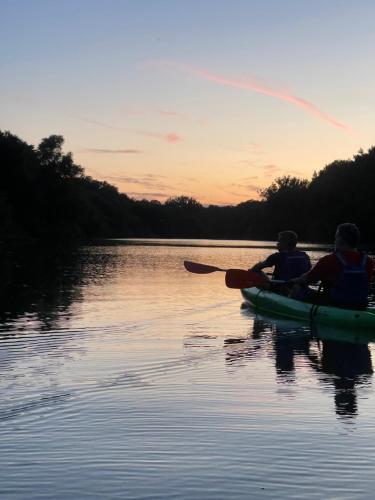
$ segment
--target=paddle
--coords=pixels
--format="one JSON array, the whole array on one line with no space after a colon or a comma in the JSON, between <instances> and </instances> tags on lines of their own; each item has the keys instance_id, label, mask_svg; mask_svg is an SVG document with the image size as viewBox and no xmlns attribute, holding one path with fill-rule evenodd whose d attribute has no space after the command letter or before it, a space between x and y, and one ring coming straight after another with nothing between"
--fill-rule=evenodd
<instances>
[{"instance_id":1,"label":"paddle","mask_svg":"<svg viewBox=\"0 0 375 500\"><path fill-rule=\"evenodd\" d=\"M267 281L261 274L255 272L238 269L223 269L215 266L211 266L188 261L184 261L185 269L190 272L198 274L207 274L218 271L226 272L225 280L226 286L229 288L241 289L256 286L263 286Z\"/></svg>"},{"instance_id":2,"label":"paddle","mask_svg":"<svg viewBox=\"0 0 375 500\"><path fill-rule=\"evenodd\" d=\"M189 261L184 261L184 265L186 270L192 273L202 274L206 274L218 271L221 271L226 272L227 270L213 266L202 264L197 263Z\"/></svg>"},{"instance_id":3,"label":"paddle","mask_svg":"<svg viewBox=\"0 0 375 500\"><path fill-rule=\"evenodd\" d=\"M264 286L268 281L260 274L252 271L248 271L237 269L230 269L226 271L225 279L225 283L228 288L240 289L253 287Z\"/></svg>"}]
</instances>

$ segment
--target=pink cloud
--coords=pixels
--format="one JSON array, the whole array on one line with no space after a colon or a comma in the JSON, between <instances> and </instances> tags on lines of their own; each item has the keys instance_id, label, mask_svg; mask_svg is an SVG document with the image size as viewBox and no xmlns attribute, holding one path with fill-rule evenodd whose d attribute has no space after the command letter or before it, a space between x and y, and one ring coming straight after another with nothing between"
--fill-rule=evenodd
<instances>
[{"instance_id":1,"label":"pink cloud","mask_svg":"<svg viewBox=\"0 0 375 500\"><path fill-rule=\"evenodd\" d=\"M162 116L171 117L185 118L185 114L184 116L182 113L171 111L165 110L158 108L154 111Z\"/></svg>"},{"instance_id":2,"label":"pink cloud","mask_svg":"<svg viewBox=\"0 0 375 500\"><path fill-rule=\"evenodd\" d=\"M178 133L172 132L166 134L162 134L150 132L142 131L136 131L138 134L158 139L161 139L165 141L170 143L174 143L182 140L182 137L177 134Z\"/></svg>"},{"instance_id":3,"label":"pink cloud","mask_svg":"<svg viewBox=\"0 0 375 500\"><path fill-rule=\"evenodd\" d=\"M262 169L269 172L272 171L280 170L280 167L276 166L278 165L270 164L266 164L268 165L263 165L259 168L263 168Z\"/></svg>"},{"instance_id":4,"label":"pink cloud","mask_svg":"<svg viewBox=\"0 0 375 500\"><path fill-rule=\"evenodd\" d=\"M138 192L134 191L132 192L126 192L127 195L133 197L137 199L153 199L158 198L167 199L172 195L158 192Z\"/></svg>"},{"instance_id":5,"label":"pink cloud","mask_svg":"<svg viewBox=\"0 0 375 500\"><path fill-rule=\"evenodd\" d=\"M212 81L218 84L231 87L254 91L266 95L271 96L286 101L299 107L312 114L336 127L348 131L352 130L348 126L340 122L328 114L322 111L312 103L305 99L296 96L284 89L274 89L254 78L248 79L239 79L227 78L223 76L203 69L199 69L191 66L170 61L156 61L152 64L171 66L207 80Z\"/></svg>"},{"instance_id":6,"label":"pink cloud","mask_svg":"<svg viewBox=\"0 0 375 500\"><path fill-rule=\"evenodd\" d=\"M231 183L230 186L237 188L244 189L247 191L254 192L258 192L260 188L260 186L255 184L247 183ZM241 193L242 196L245 193ZM231 194L234 194L232 191Z\"/></svg>"},{"instance_id":7,"label":"pink cloud","mask_svg":"<svg viewBox=\"0 0 375 500\"><path fill-rule=\"evenodd\" d=\"M123 113L130 116L144 116L145 114L145 110L138 107L127 105L127 106L123 108Z\"/></svg>"},{"instance_id":8,"label":"pink cloud","mask_svg":"<svg viewBox=\"0 0 375 500\"><path fill-rule=\"evenodd\" d=\"M80 120L80 121L104 128L116 130L121 130L137 134L155 138L163 140L170 143L174 143L182 140L182 137L175 132L171 132L164 134L144 131L134 130L127 129L123 127L114 126L100 121L89 119L84 117L80 117L72 115L70 115L72 118Z\"/></svg>"},{"instance_id":9,"label":"pink cloud","mask_svg":"<svg viewBox=\"0 0 375 500\"><path fill-rule=\"evenodd\" d=\"M177 134L172 132L172 133L167 134L165 137L168 142L176 142L181 140L181 137Z\"/></svg>"},{"instance_id":10,"label":"pink cloud","mask_svg":"<svg viewBox=\"0 0 375 500\"><path fill-rule=\"evenodd\" d=\"M274 176L278 173L282 171L282 169L278 166L273 164L269 164L261 165L257 164L259 165L254 165L254 169L255 168L259 171L261 171L261 176L264 177L269 177Z\"/></svg>"},{"instance_id":11,"label":"pink cloud","mask_svg":"<svg viewBox=\"0 0 375 500\"><path fill-rule=\"evenodd\" d=\"M138 176L130 176L119 174L114 173L105 177L109 180L120 183L135 184L143 186L143 188L162 191L169 190L171 189L171 185L163 180L164 176L151 175L145 174Z\"/></svg>"},{"instance_id":12,"label":"pink cloud","mask_svg":"<svg viewBox=\"0 0 375 500\"><path fill-rule=\"evenodd\" d=\"M84 117L73 115L69 115L70 117L81 121L86 123L104 128L114 130L124 130L124 128L123 127L115 126L99 121Z\"/></svg>"},{"instance_id":13,"label":"pink cloud","mask_svg":"<svg viewBox=\"0 0 375 500\"><path fill-rule=\"evenodd\" d=\"M142 153L142 151L137 149L105 149L89 148L85 150L87 152L103 154L137 154Z\"/></svg>"},{"instance_id":14,"label":"pink cloud","mask_svg":"<svg viewBox=\"0 0 375 500\"><path fill-rule=\"evenodd\" d=\"M157 114L161 116L174 118L186 118L186 116L179 112L163 109L158 107L154 108L144 107L137 107L128 105L123 108L123 113L127 115L134 116L144 116L151 113L153 114Z\"/></svg>"}]
</instances>

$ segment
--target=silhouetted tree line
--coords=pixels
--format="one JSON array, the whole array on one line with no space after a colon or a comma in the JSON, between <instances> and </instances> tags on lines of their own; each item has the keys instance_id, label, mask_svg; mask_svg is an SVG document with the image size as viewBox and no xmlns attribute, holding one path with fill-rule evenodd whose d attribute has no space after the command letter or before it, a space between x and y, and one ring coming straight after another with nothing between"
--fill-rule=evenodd
<instances>
[{"instance_id":1,"label":"silhouetted tree line","mask_svg":"<svg viewBox=\"0 0 375 500\"><path fill-rule=\"evenodd\" d=\"M244 239L275 239L277 232L283 229L294 229L304 241L331 241L336 225L344 221L356 222L361 229L364 241L375 242L372 222L375 210L373 191L375 184L375 146L366 152L360 151L350 160L333 162L314 175L311 181L285 176L277 179L266 189L262 191L260 201L250 200L235 206L204 206L192 198L184 196L172 198L164 202L132 199L107 182L98 181L86 175L83 168L74 163L71 153L64 154L62 148L64 140L62 136L52 135L42 140L38 147L30 145L8 132L0 132L0 157L2 170L0 180L0 238L18 237L51 238L157 237Z\"/></svg>"}]
</instances>

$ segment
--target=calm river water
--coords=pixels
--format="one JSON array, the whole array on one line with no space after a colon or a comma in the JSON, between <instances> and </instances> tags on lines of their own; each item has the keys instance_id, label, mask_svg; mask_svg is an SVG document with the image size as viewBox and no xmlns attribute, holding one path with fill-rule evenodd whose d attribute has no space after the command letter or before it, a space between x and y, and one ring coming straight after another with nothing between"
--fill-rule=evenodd
<instances>
[{"instance_id":1,"label":"calm river water","mask_svg":"<svg viewBox=\"0 0 375 500\"><path fill-rule=\"evenodd\" d=\"M226 267L246 268L271 252L270 243L250 242L169 241L170 245L146 245L144 241L117 241L71 249L30 248L22 252L5 252L2 269L2 303L0 317L0 497L6 499L247 499L252 498L357 499L372 498L375 490L375 394L372 371L373 343L361 342L355 331L341 335L342 341L333 340L337 332L311 332L308 326L255 315L242 309L240 292L225 288L223 274L193 275L183 269L183 259ZM314 260L324 253L316 248L309 252Z\"/></svg>"}]
</instances>

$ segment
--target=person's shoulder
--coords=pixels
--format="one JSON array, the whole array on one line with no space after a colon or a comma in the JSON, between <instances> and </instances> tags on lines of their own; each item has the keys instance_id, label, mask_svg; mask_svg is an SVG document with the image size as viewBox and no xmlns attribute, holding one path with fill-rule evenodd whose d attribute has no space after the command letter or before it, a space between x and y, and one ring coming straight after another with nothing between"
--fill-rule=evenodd
<instances>
[{"instance_id":1,"label":"person's shoulder","mask_svg":"<svg viewBox=\"0 0 375 500\"><path fill-rule=\"evenodd\" d=\"M335 262L337 261L337 257L335 253L331 253L329 254L324 256L319 259L319 262L328 263Z\"/></svg>"},{"instance_id":2,"label":"person's shoulder","mask_svg":"<svg viewBox=\"0 0 375 500\"><path fill-rule=\"evenodd\" d=\"M279 259L281 256L281 252L275 252L271 254L270 254L267 259Z\"/></svg>"},{"instance_id":3,"label":"person's shoulder","mask_svg":"<svg viewBox=\"0 0 375 500\"><path fill-rule=\"evenodd\" d=\"M265 262L273 265L278 262L279 262L282 257L282 256L280 252L276 252L270 255L266 258Z\"/></svg>"},{"instance_id":4,"label":"person's shoulder","mask_svg":"<svg viewBox=\"0 0 375 500\"><path fill-rule=\"evenodd\" d=\"M358 264L362 262L364 257L366 258L366 266L370 267L373 263L373 259L366 254L366 253L356 250L346 250L348 251L341 252L344 258L348 260L349 263Z\"/></svg>"},{"instance_id":5,"label":"person's shoulder","mask_svg":"<svg viewBox=\"0 0 375 500\"><path fill-rule=\"evenodd\" d=\"M305 255L305 256L309 257L309 256L306 251L297 247L293 252L297 255Z\"/></svg>"},{"instance_id":6,"label":"person's shoulder","mask_svg":"<svg viewBox=\"0 0 375 500\"><path fill-rule=\"evenodd\" d=\"M320 258L316 264L314 265L314 269L318 269L325 272L328 272L338 267L338 261L336 256L333 252Z\"/></svg>"}]
</instances>

